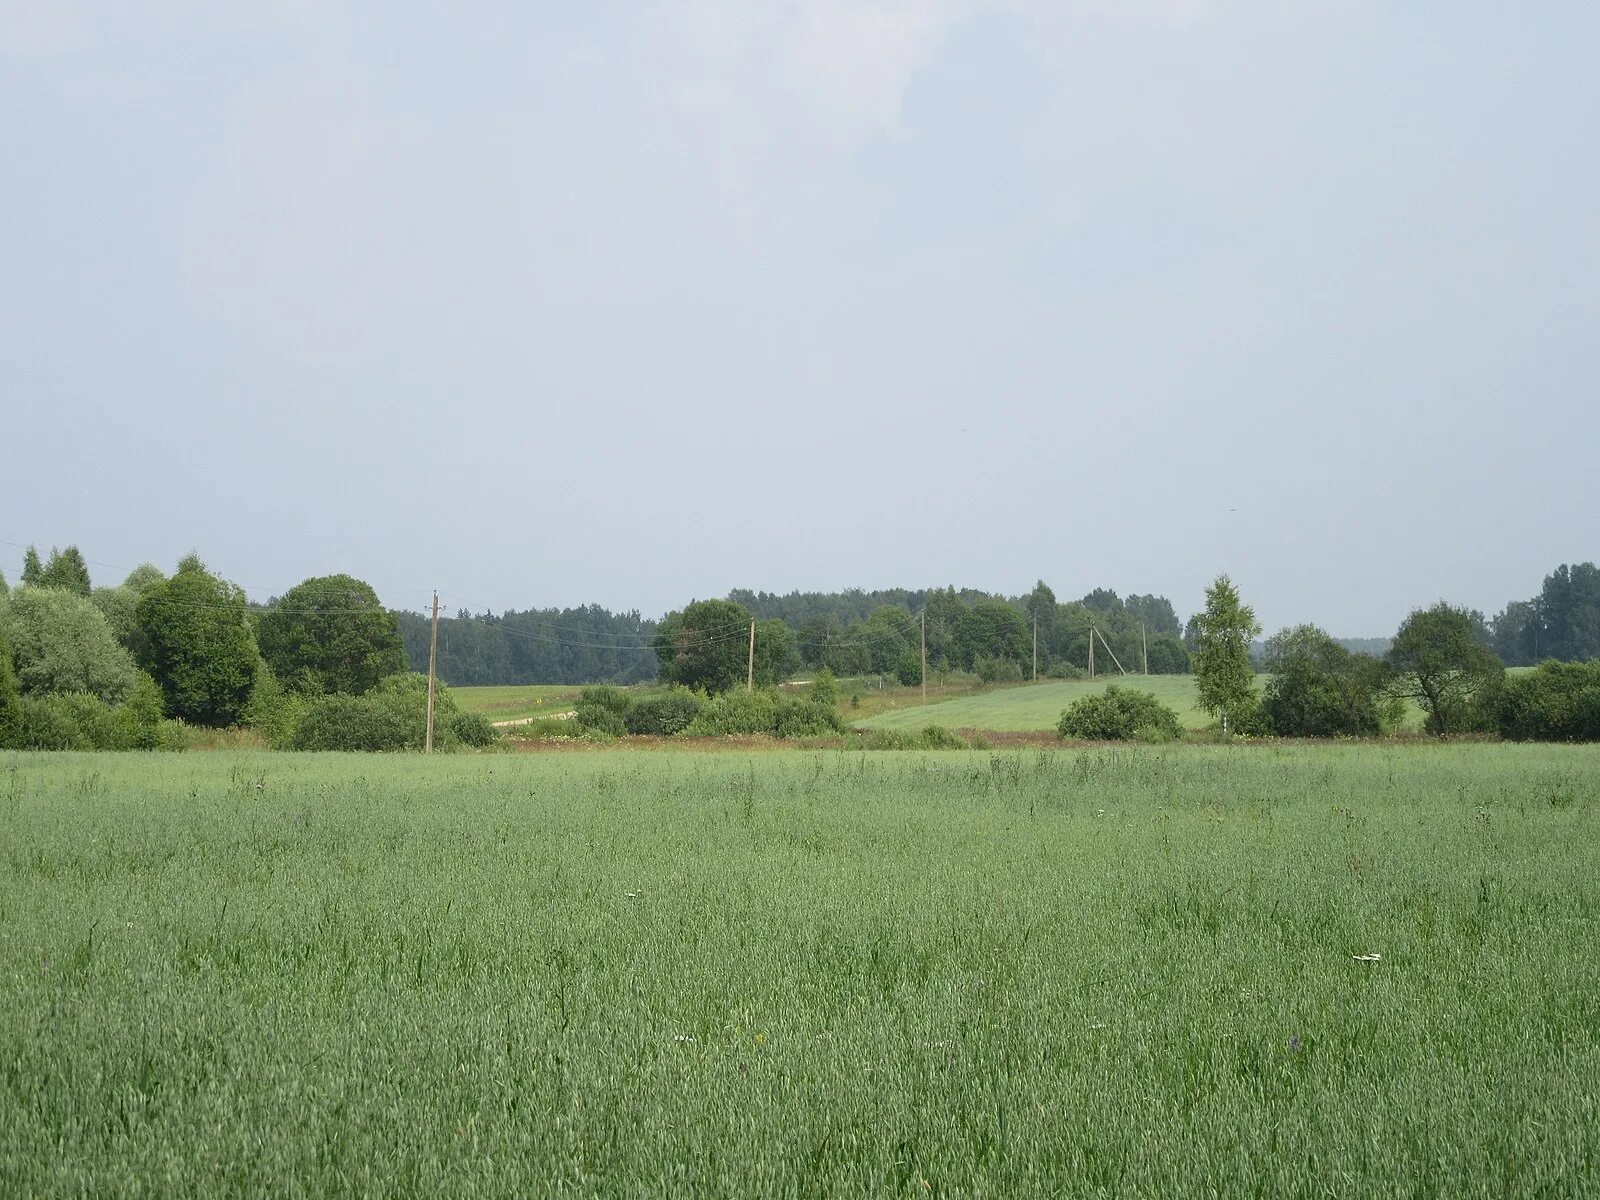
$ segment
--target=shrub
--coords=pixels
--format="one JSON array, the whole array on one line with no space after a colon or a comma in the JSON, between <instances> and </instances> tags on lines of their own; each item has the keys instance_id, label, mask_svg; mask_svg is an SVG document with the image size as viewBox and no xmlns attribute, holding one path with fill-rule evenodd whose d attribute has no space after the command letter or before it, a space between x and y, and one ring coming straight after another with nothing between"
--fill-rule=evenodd
<instances>
[{"instance_id":1,"label":"shrub","mask_svg":"<svg viewBox=\"0 0 1600 1200\"><path fill-rule=\"evenodd\" d=\"M1566 663L1547 661L1530 672L1508 676L1494 703L1495 725L1502 737L1522 741L1600 741L1600 661L1584 663Z\"/></svg>"},{"instance_id":2,"label":"shrub","mask_svg":"<svg viewBox=\"0 0 1600 1200\"><path fill-rule=\"evenodd\" d=\"M632 697L623 689L611 686L583 688L576 709L576 719L582 727L599 730L618 737L627 732L626 719L632 704Z\"/></svg>"},{"instance_id":3,"label":"shrub","mask_svg":"<svg viewBox=\"0 0 1600 1200\"><path fill-rule=\"evenodd\" d=\"M458 711L450 720L450 728L456 741L462 745L479 749L491 746L498 742L500 732L485 714L474 712Z\"/></svg>"},{"instance_id":4,"label":"shrub","mask_svg":"<svg viewBox=\"0 0 1600 1200\"><path fill-rule=\"evenodd\" d=\"M1265 644L1264 665L1269 674L1261 705L1263 722L1269 731L1280 736L1334 737L1339 736L1370 736L1385 732L1386 669L1378 659L1351 653L1316 626L1304 625L1280 631Z\"/></svg>"},{"instance_id":5,"label":"shrub","mask_svg":"<svg viewBox=\"0 0 1600 1200\"><path fill-rule=\"evenodd\" d=\"M691 724L683 731L692 736L717 736L774 733L776 729L776 696L773 692L736 690L722 693L709 699Z\"/></svg>"},{"instance_id":6,"label":"shrub","mask_svg":"<svg viewBox=\"0 0 1600 1200\"><path fill-rule=\"evenodd\" d=\"M703 705L701 698L686 688L675 686L664 693L642 697L631 705L625 716L626 733L642 735L669 736L682 732L693 722L700 712Z\"/></svg>"},{"instance_id":7,"label":"shrub","mask_svg":"<svg viewBox=\"0 0 1600 1200\"><path fill-rule=\"evenodd\" d=\"M1057 727L1060 737L1088 740L1169 740L1182 736L1182 730L1176 712L1150 693L1121 687L1113 683L1102 693L1083 697L1065 710Z\"/></svg>"},{"instance_id":8,"label":"shrub","mask_svg":"<svg viewBox=\"0 0 1600 1200\"><path fill-rule=\"evenodd\" d=\"M825 737L843 732L843 722L832 705L821 703L814 699L783 695L777 698L773 731L781 738Z\"/></svg>"},{"instance_id":9,"label":"shrub","mask_svg":"<svg viewBox=\"0 0 1600 1200\"><path fill-rule=\"evenodd\" d=\"M337 695L325 696L309 704L295 731L291 743L295 750L333 750L378 752L422 749L425 743L427 679L418 673L388 677L372 691L362 696ZM444 685L439 684L435 695L435 749L451 749L457 744L455 722L459 714L452 696Z\"/></svg>"},{"instance_id":10,"label":"shrub","mask_svg":"<svg viewBox=\"0 0 1600 1200\"><path fill-rule=\"evenodd\" d=\"M24 698L22 706L22 727L21 748L48 751L79 750L83 751L120 749L122 737L114 711L100 698L91 694L79 692Z\"/></svg>"},{"instance_id":11,"label":"shrub","mask_svg":"<svg viewBox=\"0 0 1600 1200\"><path fill-rule=\"evenodd\" d=\"M307 702L284 690L270 666L264 662L259 664L249 700L242 715L242 722L260 733L271 748L284 749L292 747L296 730L306 710Z\"/></svg>"},{"instance_id":12,"label":"shrub","mask_svg":"<svg viewBox=\"0 0 1600 1200\"><path fill-rule=\"evenodd\" d=\"M138 672L125 700L114 712L120 748L147 750L163 749L170 740L170 732L163 729L164 699L160 688L147 673Z\"/></svg>"},{"instance_id":13,"label":"shrub","mask_svg":"<svg viewBox=\"0 0 1600 1200\"><path fill-rule=\"evenodd\" d=\"M899 660L896 666L895 672L898 682L903 686L909 687L918 685L922 678L922 669L920 653L908 650Z\"/></svg>"},{"instance_id":14,"label":"shrub","mask_svg":"<svg viewBox=\"0 0 1600 1200\"><path fill-rule=\"evenodd\" d=\"M821 667L815 672L808 694L808 698L818 703L834 706L838 704L839 692L837 677L828 667Z\"/></svg>"}]
</instances>

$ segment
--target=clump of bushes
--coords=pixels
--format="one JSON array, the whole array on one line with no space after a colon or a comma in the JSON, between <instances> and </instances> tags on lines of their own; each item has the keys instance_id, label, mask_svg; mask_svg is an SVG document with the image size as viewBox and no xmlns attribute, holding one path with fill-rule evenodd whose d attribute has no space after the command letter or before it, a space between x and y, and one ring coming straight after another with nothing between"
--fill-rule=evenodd
<instances>
[{"instance_id":1,"label":"clump of bushes","mask_svg":"<svg viewBox=\"0 0 1600 1200\"><path fill-rule=\"evenodd\" d=\"M1495 726L1502 737L1520 741L1600 741L1600 661L1569 663L1548 661L1526 673L1508 676L1493 701Z\"/></svg>"},{"instance_id":2,"label":"clump of bushes","mask_svg":"<svg viewBox=\"0 0 1600 1200\"><path fill-rule=\"evenodd\" d=\"M623 689L612 686L597 686L583 689L576 707L576 720L585 728L613 736L620 736L628 732L627 717L634 699Z\"/></svg>"},{"instance_id":3,"label":"clump of bushes","mask_svg":"<svg viewBox=\"0 0 1600 1200\"><path fill-rule=\"evenodd\" d=\"M729 736L775 733L777 720L777 695L770 691L733 690L711 697L684 733L690 736Z\"/></svg>"},{"instance_id":4,"label":"clump of bushes","mask_svg":"<svg viewBox=\"0 0 1600 1200\"><path fill-rule=\"evenodd\" d=\"M674 686L664 693L645 696L633 702L624 715L626 733L638 735L671 736L682 732L690 726L701 712L704 702L699 695L681 686Z\"/></svg>"},{"instance_id":5,"label":"clump of bushes","mask_svg":"<svg viewBox=\"0 0 1600 1200\"><path fill-rule=\"evenodd\" d=\"M844 726L833 704L823 703L812 697L782 695L777 698L773 732L780 738L826 737L842 733Z\"/></svg>"},{"instance_id":6,"label":"clump of bushes","mask_svg":"<svg viewBox=\"0 0 1600 1200\"><path fill-rule=\"evenodd\" d=\"M1064 739L1137 741L1154 742L1174 740L1182 736L1182 729L1176 712L1151 693L1111 684L1102 693L1083 697L1065 709L1058 725L1058 733Z\"/></svg>"},{"instance_id":7,"label":"clump of bushes","mask_svg":"<svg viewBox=\"0 0 1600 1200\"><path fill-rule=\"evenodd\" d=\"M96 695L84 692L64 692L20 699L15 729L9 739L17 749L52 751L150 750L181 750L184 744L181 723L163 719L161 693L149 676L138 672L123 704L112 706Z\"/></svg>"},{"instance_id":8,"label":"clump of bushes","mask_svg":"<svg viewBox=\"0 0 1600 1200\"><path fill-rule=\"evenodd\" d=\"M427 678L417 673L387 677L374 689L360 696L339 694L324 696L310 703L297 724L290 743L295 750L385 751L421 750L425 742L427 694ZM435 749L448 750L464 745L490 745L498 735L489 722L480 715L460 713L448 688L440 682L435 691Z\"/></svg>"}]
</instances>

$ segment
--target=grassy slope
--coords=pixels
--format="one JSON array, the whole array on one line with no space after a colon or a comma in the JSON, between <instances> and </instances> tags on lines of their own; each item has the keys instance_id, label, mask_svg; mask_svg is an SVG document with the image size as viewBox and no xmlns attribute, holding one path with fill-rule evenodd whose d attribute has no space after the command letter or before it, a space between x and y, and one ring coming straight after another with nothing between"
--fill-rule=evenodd
<instances>
[{"instance_id":1,"label":"grassy slope","mask_svg":"<svg viewBox=\"0 0 1600 1200\"><path fill-rule=\"evenodd\" d=\"M954 730L962 728L1011 731L1054 729L1064 708L1084 695L1102 690L1109 682L1150 691L1177 711L1184 728L1202 728L1210 719L1195 706L1194 677L1185 675L1066 681L1010 687L963 696L921 707L915 690L907 690L906 707L889 710L857 722L863 728L912 730L934 723Z\"/></svg>"},{"instance_id":2,"label":"grassy slope","mask_svg":"<svg viewBox=\"0 0 1600 1200\"><path fill-rule=\"evenodd\" d=\"M581 688L569 685L508 685L501 686L453 687L449 690L462 710L485 714L492 722L569 711Z\"/></svg>"},{"instance_id":3,"label":"grassy slope","mask_svg":"<svg viewBox=\"0 0 1600 1200\"><path fill-rule=\"evenodd\" d=\"M1424 745L921 754L486 756L12 755L0 791L0 1194L601 1195L1600 1195L1599 749Z\"/></svg>"}]
</instances>

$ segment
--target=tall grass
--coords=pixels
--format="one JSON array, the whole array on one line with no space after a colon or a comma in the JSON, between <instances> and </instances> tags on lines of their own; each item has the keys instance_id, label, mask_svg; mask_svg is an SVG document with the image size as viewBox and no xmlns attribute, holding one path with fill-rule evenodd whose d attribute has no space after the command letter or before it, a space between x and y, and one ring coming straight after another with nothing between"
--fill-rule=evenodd
<instances>
[{"instance_id":1,"label":"tall grass","mask_svg":"<svg viewBox=\"0 0 1600 1200\"><path fill-rule=\"evenodd\" d=\"M1591 748L1432 745L957 753L634 754L425 758L265 754L10 756L0 772L0 1194L801 1195L1586 1195L1600 1190L1600 753Z\"/></svg>"}]
</instances>

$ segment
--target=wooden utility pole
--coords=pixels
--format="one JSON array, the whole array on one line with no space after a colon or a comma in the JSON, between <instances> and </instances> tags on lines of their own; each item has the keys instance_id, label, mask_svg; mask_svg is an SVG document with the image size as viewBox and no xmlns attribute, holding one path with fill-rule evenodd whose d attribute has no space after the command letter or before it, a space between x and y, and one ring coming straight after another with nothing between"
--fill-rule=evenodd
<instances>
[{"instance_id":1,"label":"wooden utility pole","mask_svg":"<svg viewBox=\"0 0 1600 1200\"><path fill-rule=\"evenodd\" d=\"M1148 663L1148 650L1147 631L1146 624L1142 621L1141 626L1142 660L1143 674L1148 676L1149 672Z\"/></svg>"},{"instance_id":2,"label":"wooden utility pole","mask_svg":"<svg viewBox=\"0 0 1600 1200\"><path fill-rule=\"evenodd\" d=\"M1094 637L1095 631L1092 623L1089 627L1088 670L1089 678L1092 680L1095 676L1094 651Z\"/></svg>"},{"instance_id":3,"label":"wooden utility pole","mask_svg":"<svg viewBox=\"0 0 1600 1200\"><path fill-rule=\"evenodd\" d=\"M1038 626L1037 613L1033 618L1033 644L1032 667L1032 680L1036 683L1038 676Z\"/></svg>"},{"instance_id":4,"label":"wooden utility pole","mask_svg":"<svg viewBox=\"0 0 1600 1200\"><path fill-rule=\"evenodd\" d=\"M436 590L433 595L426 707L425 753L429 754L433 753L435 714L436 672L439 608L439 598Z\"/></svg>"},{"instance_id":5,"label":"wooden utility pole","mask_svg":"<svg viewBox=\"0 0 1600 1200\"><path fill-rule=\"evenodd\" d=\"M753 618L750 625L747 679L747 691L753 692L755 643L756 639L756 622Z\"/></svg>"},{"instance_id":6,"label":"wooden utility pole","mask_svg":"<svg viewBox=\"0 0 1600 1200\"><path fill-rule=\"evenodd\" d=\"M923 706L927 704L926 689L927 661L926 650L926 616L924 611L921 615L920 648L921 672L921 697Z\"/></svg>"}]
</instances>

